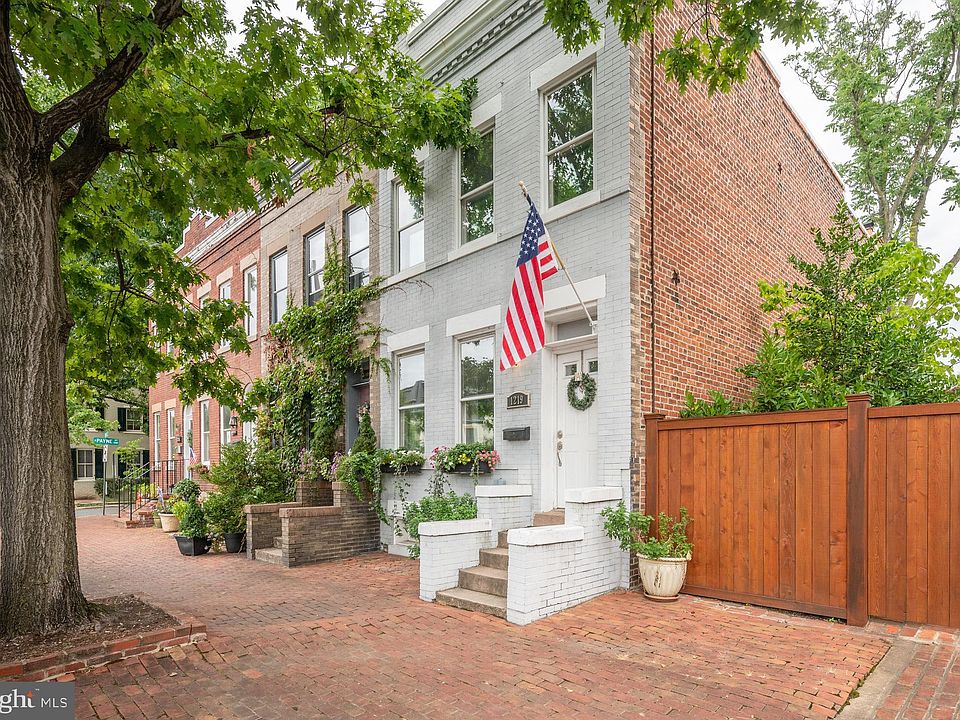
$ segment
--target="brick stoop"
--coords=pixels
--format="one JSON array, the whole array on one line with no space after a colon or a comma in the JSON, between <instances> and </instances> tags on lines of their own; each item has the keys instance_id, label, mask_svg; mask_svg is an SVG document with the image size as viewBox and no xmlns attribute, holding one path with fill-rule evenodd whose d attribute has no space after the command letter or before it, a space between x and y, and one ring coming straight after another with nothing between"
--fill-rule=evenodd
<instances>
[{"instance_id":1,"label":"brick stoop","mask_svg":"<svg viewBox=\"0 0 960 720\"><path fill-rule=\"evenodd\" d=\"M459 570L459 587L437 592L436 601L441 604L466 610L482 612L506 619L507 571L509 560L509 550L507 542L507 531L499 531L498 536L498 548L480 549L480 565Z\"/></svg>"}]
</instances>

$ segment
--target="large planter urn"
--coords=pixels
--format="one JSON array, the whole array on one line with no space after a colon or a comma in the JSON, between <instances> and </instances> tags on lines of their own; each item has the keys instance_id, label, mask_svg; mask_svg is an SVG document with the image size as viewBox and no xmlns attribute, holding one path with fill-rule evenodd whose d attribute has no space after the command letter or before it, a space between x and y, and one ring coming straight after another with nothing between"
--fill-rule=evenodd
<instances>
[{"instance_id":1,"label":"large planter urn","mask_svg":"<svg viewBox=\"0 0 960 720\"><path fill-rule=\"evenodd\" d=\"M238 531L240 532L224 533L224 537L225 549L227 553L239 553L243 549L246 531Z\"/></svg>"},{"instance_id":2,"label":"large planter urn","mask_svg":"<svg viewBox=\"0 0 960 720\"><path fill-rule=\"evenodd\" d=\"M638 565L645 596L653 600L663 602L676 600L684 583L689 557L683 558L668 558L652 559L642 555L638 555Z\"/></svg>"},{"instance_id":3,"label":"large planter urn","mask_svg":"<svg viewBox=\"0 0 960 720\"><path fill-rule=\"evenodd\" d=\"M206 554L212 546L209 537L188 537L180 535L174 535L180 551L183 556L196 556Z\"/></svg>"},{"instance_id":4,"label":"large planter urn","mask_svg":"<svg viewBox=\"0 0 960 720\"><path fill-rule=\"evenodd\" d=\"M178 531L179 529L180 521L175 514L167 512L159 512L160 526L163 532L169 533Z\"/></svg>"}]
</instances>

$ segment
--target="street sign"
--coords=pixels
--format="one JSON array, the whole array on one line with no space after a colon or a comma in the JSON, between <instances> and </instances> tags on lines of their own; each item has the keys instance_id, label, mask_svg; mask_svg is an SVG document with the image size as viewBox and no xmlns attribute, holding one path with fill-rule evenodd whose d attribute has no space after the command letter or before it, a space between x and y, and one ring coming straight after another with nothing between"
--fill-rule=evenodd
<instances>
[{"instance_id":1,"label":"street sign","mask_svg":"<svg viewBox=\"0 0 960 720\"><path fill-rule=\"evenodd\" d=\"M110 437L104 437L96 436L92 438L92 444L99 446L118 446L120 443L119 439Z\"/></svg>"}]
</instances>

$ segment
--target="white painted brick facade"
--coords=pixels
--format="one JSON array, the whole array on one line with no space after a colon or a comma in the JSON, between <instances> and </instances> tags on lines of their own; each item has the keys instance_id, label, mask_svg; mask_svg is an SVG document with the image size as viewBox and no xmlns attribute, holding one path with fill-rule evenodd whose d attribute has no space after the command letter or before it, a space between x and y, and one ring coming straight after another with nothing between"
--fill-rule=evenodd
<instances>
[{"instance_id":1,"label":"white painted brick facade","mask_svg":"<svg viewBox=\"0 0 960 720\"><path fill-rule=\"evenodd\" d=\"M526 624L620 587L627 587L628 577L624 571L624 555L617 543L606 536L600 514L603 508L615 506L620 499L619 488L586 488L568 493L565 525L512 530L508 533L509 551L507 602L507 620L512 623Z\"/></svg>"},{"instance_id":2,"label":"white painted brick facade","mask_svg":"<svg viewBox=\"0 0 960 720\"><path fill-rule=\"evenodd\" d=\"M496 546L496 535L492 532L490 520L477 520L445 521L423 523L419 526L421 554L420 559L420 598L427 601L434 601L437 592L458 586L459 570L479 565L479 550Z\"/></svg>"},{"instance_id":3,"label":"white painted brick facade","mask_svg":"<svg viewBox=\"0 0 960 720\"><path fill-rule=\"evenodd\" d=\"M512 486L488 486L478 485L476 489L478 518L489 519L492 524L492 530L494 534L502 530L526 527L532 523L532 487L528 485Z\"/></svg>"}]
</instances>

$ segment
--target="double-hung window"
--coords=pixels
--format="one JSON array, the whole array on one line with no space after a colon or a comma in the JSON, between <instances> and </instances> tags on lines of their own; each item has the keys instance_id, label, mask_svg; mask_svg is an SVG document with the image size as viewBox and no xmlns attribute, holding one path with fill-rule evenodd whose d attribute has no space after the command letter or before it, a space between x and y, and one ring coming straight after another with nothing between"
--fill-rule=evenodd
<instances>
[{"instance_id":1,"label":"double-hung window","mask_svg":"<svg viewBox=\"0 0 960 720\"><path fill-rule=\"evenodd\" d=\"M167 432L167 458L168 462L172 463L176 454L176 441L175 408L168 408L166 412Z\"/></svg>"},{"instance_id":2,"label":"double-hung window","mask_svg":"<svg viewBox=\"0 0 960 720\"><path fill-rule=\"evenodd\" d=\"M136 408L125 408L124 421L123 425L120 429L125 432L142 432L142 411Z\"/></svg>"},{"instance_id":3,"label":"double-hung window","mask_svg":"<svg viewBox=\"0 0 960 720\"><path fill-rule=\"evenodd\" d=\"M420 352L397 356L397 376L399 380L398 401L398 413L399 447L406 449L423 450L425 411L425 376L424 353Z\"/></svg>"},{"instance_id":4,"label":"double-hung window","mask_svg":"<svg viewBox=\"0 0 960 720\"><path fill-rule=\"evenodd\" d=\"M279 321L287 310L288 290L287 257L287 251L284 250L270 257L270 320L271 324Z\"/></svg>"},{"instance_id":5,"label":"double-hung window","mask_svg":"<svg viewBox=\"0 0 960 720\"><path fill-rule=\"evenodd\" d=\"M183 406L182 416L183 449L184 471L184 477L191 477L190 467L195 459L193 448L193 416L192 405L188 404Z\"/></svg>"},{"instance_id":6,"label":"double-hung window","mask_svg":"<svg viewBox=\"0 0 960 720\"><path fill-rule=\"evenodd\" d=\"M549 205L556 205L593 190L594 186L594 154L593 141L594 125L593 102L594 70L591 69L546 95L545 102L546 110L547 172Z\"/></svg>"},{"instance_id":7,"label":"double-hung window","mask_svg":"<svg viewBox=\"0 0 960 720\"><path fill-rule=\"evenodd\" d=\"M461 243L467 243L493 233L494 229L494 215L493 174L494 134L492 128L482 135L477 146L463 149L460 155L460 197Z\"/></svg>"},{"instance_id":8,"label":"double-hung window","mask_svg":"<svg viewBox=\"0 0 960 720\"><path fill-rule=\"evenodd\" d=\"M360 287L368 282L370 264L369 241L369 217L366 208L356 208L345 213L344 224L349 255L348 260L348 287L353 288Z\"/></svg>"},{"instance_id":9,"label":"double-hung window","mask_svg":"<svg viewBox=\"0 0 960 720\"><path fill-rule=\"evenodd\" d=\"M210 460L210 425L209 400L204 400L200 402L200 458L202 463L209 464Z\"/></svg>"},{"instance_id":10,"label":"double-hung window","mask_svg":"<svg viewBox=\"0 0 960 720\"><path fill-rule=\"evenodd\" d=\"M395 232L398 272L424 262L424 234L423 211L423 194L408 191L402 184L396 183L394 187Z\"/></svg>"},{"instance_id":11,"label":"double-hung window","mask_svg":"<svg viewBox=\"0 0 960 720\"><path fill-rule=\"evenodd\" d=\"M304 239L307 274L306 275L306 305L313 305L318 303L321 297L323 288L323 269L325 257L325 247L326 243L325 228L321 227L306 235Z\"/></svg>"},{"instance_id":12,"label":"double-hung window","mask_svg":"<svg viewBox=\"0 0 960 720\"><path fill-rule=\"evenodd\" d=\"M153 436L154 444L153 451L154 457L153 459L155 464L159 463L161 459L161 439L160 435L161 431L161 415L158 411L153 414Z\"/></svg>"},{"instance_id":13,"label":"double-hung window","mask_svg":"<svg viewBox=\"0 0 960 720\"><path fill-rule=\"evenodd\" d=\"M247 306L247 311L244 322L245 331L248 338L256 337L258 333L258 325L257 321L258 315L257 274L257 267L254 265L244 271L243 275L244 301Z\"/></svg>"},{"instance_id":14,"label":"double-hung window","mask_svg":"<svg viewBox=\"0 0 960 720\"><path fill-rule=\"evenodd\" d=\"M459 341L459 374L460 434L464 443L493 442L494 418L494 350L495 344L493 334Z\"/></svg>"},{"instance_id":15,"label":"double-hung window","mask_svg":"<svg viewBox=\"0 0 960 720\"><path fill-rule=\"evenodd\" d=\"M220 441L221 447L228 445L232 442L232 431L230 424L232 413L231 409L228 406L220 405Z\"/></svg>"},{"instance_id":16,"label":"double-hung window","mask_svg":"<svg viewBox=\"0 0 960 720\"><path fill-rule=\"evenodd\" d=\"M95 478L95 461L94 456L95 450L91 449L78 449L76 453L77 475L77 479L91 479Z\"/></svg>"},{"instance_id":17,"label":"double-hung window","mask_svg":"<svg viewBox=\"0 0 960 720\"><path fill-rule=\"evenodd\" d=\"M255 418L253 418L244 421L242 427L242 438L243 442L250 446L254 445L255 431ZM252 384L248 384L245 389L245 395L249 395L252 390Z\"/></svg>"},{"instance_id":18,"label":"double-hung window","mask_svg":"<svg viewBox=\"0 0 960 720\"><path fill-rule=\"evenodd\" d=\"M218 290L220 300L230 300L232 295L231 282L226 280L225 282L221 283Z\"/></svg>"}]
</instances>

